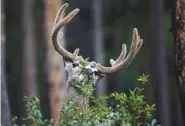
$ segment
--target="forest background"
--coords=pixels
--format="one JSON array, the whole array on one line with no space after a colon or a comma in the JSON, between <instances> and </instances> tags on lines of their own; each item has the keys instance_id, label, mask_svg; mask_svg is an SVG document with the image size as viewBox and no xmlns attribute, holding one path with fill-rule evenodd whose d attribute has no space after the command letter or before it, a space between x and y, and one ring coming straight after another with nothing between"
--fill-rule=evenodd
<instances>
[{"instance_id":1,"label":"forest background","mask_svg":"<svg viewBox=\"0 0 185 126\"><path fill-rule=\"evenodd\" d=\"M80 13L63 29L64 33L61 43L68 50L72 52L76 47L80 48L80 54L84 57L90 57L90 59L101 63L108 66L110 58L116 58L121 53L121 46L124 42L128 47L131 43L133 28L138 28L139 33L144 42L143 46L132 63L125 69L115 74L107 75L105 79L101 80L97 85L95 95L106 95L116 91L128 93L129 89L134 89L137 85L136 81L139 75L145 74L149 75L149 84L143 86L145 90L146 99L148 103L157 103L157 110L153 115L159 122L165 126L183 126L185 119L185 108L183 108L185 95L185 81L180 81L178 76L182 76L181 80L185 80L185 73L185 64L182 57L185 56L185 51L183 51L183 46L185 49L185 38L177 39L179 34L178 30L181 29L182 35L185 36L185 18L180 24L177 20L178 10L183 10L181 16L185 10L185 2L181 0L94 0L6 0L2 1L1 20L1 80L2 91L1 95L2 99L2 114L1 118L4 125L9 126L9 121L7 121L11 115L16 115L20 118L24 117L26 113L23 98L26 95L35 95L39 97L41 101L41 108L45 117L55 117L55 108L59 106L56 102L61 94L60 89L65 82L66 75L64 71L62 57L54 51L50 36L53 24L56 13L60 6L66 2L70 4L67 13L76 8L80 8Z\"/></svg>"}]
</instances>

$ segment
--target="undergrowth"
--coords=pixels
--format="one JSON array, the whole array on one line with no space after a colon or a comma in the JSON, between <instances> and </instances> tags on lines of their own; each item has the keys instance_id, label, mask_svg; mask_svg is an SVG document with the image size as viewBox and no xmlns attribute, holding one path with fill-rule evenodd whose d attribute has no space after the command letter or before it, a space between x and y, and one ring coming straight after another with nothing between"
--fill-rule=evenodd
<instances>
[{"instance_id":1,"label":"undergrowth","mask_svg":"<svg viewBox=\"0 0 185 126\"><path fill-rule=\"evenodd\" d=\"M69 100L69 101L65 103L61 111L61 115L60 126L158 126L156 120L152 118L152 112L155 111L155 104L149 105L145 100L145 96L143 92L143 88L136 87L134 90L129 90L129 94L127 95L124 93L116 93L118 92L113 93L108 96L100 96L96 97L91 95L89 99L89 106L82 109L76 106L74 101ZM24 98L26 105L28 116L23 119L25 123L24 125L26 126L31 124L35 126L53 126L53 119L44 119L40 109L40 99L35 96L28 96ZM78 84L74 87L85 97L90 95L88 94L93 94L94 90L92 86ZM138 78L138 82L145 85L148 81L148 76L143 75ZM12 118L13 126L17 126L16 123L16 117Z\"/></svg>"}]
</instances>

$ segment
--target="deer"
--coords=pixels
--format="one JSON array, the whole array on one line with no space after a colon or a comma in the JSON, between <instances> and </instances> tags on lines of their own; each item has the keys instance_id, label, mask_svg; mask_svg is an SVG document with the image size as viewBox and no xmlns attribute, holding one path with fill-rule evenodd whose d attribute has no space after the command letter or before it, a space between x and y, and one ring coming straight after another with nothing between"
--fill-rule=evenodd
<instances>
[{"instance_id":1,"label":"deer","mask_svg":"<svg viewBox=\"0 0 185 126\"><path fill-rule=\"evenodd\" d=\"M64 65L67 72L68 76L65 86L66 87L62 89L63 95L63 100L61 101L65 101L70 99L78 103L78 106L87 106L88 104L88 98L83 97L78 93L74 87L75 83L88 84L92 86L93 86L102 78L107 74L111 74L119 71L126 68L132 61L142 46L143 42L138 33L137 27L133 29L133 36L132 41L128 55L126 55L127 51L127 47L125 43L122 46L122 50L119 56L116 60L110 59L110 66L107 67L102 65L101 64L94 61L89 61L85 60L82 56L79 55L79 48L76 48L73 53L70 52L60 45L60 42L58 38L62 35L61 29L67 24L77 15L80 10L81 9L77 8L70 12L68 15L64 16L65 15L65 11L69 5L70 4L66 3L61 6L56 15L56 16L53 27L51 37L52 41L55 51L63 57ZM83 63L87 64L86 65L83 69Z\"/></svg>"}]
</instances>

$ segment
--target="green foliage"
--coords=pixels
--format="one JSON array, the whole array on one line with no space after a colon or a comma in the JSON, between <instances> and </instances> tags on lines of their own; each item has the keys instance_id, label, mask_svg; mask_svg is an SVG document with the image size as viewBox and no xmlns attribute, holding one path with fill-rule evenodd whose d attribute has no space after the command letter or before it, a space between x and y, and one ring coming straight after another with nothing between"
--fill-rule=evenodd
<instances>
[{"instance_id":1,"label":"green foliage","mask_svg":"<svg viewBox=\"0 0 185 126\"><path fill-rule=\"evenodd\" d=\"M17 116L13 116L12 119L12 125L15 126L19 126L16 124L17 120Z\"/></svg>"},{"instance_id":2,"label":"green foliage","mask_svg":"<svg viewBox=\"0 0 185 126\"><path fill-rule=\"evenodd\" d=\"M102 97L97 97L91 96L90 99L90 106L88 106L85 110L75 106L75 103L72 101L67 102L63 107L61 117L62 119L60 123L61 125L70 126L74 126L72 125L79 126L123 126L139 126L146 123L148 120L152 118L152 113L155 109L155 104L150 105L145 102L145 97L143 94L143 88L139 88L137 87L132 91L130 90L128 96L124 93L112 93L111 95ZM140 76L138 80L143 84L147 82L148 78L148 76L143 75L141 76ZM86 90L81 90L84 94L88 92L89 91L94 91L87 88L92 89L89 87L82 87L82 85L77 85L77 88L81 89L85 88ZM152 124L154 125L153 121Z\"/></svg>"},{"instance_id":3,"label":"green foliage","mask_svg":"<svg viewBox=\"0 0 185 126\"><path fill-rule=\"evenodd\" d=\"M136 87L133 91L129 90L129 94L127 95L124 93L116 93L118 92L113 93L108 96L103 96L95 97L92 95L94 90L93 90L92 86L88 85L77 84L74 86L79 93L85 98L89 98L89 106L84 108L78 107L76 103L75 102L70 100L65 103L61 111L61 119L59 124L62 126L140 126L146 124L144 125L151 126L159 126L161 125L156 125L156 121L154 118L151 123L152 124L147 124L148 120L152 120L152 113L155 109L155 104L150 105L146 103L144 94L143 93L144 88L140 88ZM25 97L26 104L28 115L28 116L25 120L30 124L34 124L37 126L49 126L53 125L53 121L51 120L44 120L40 111L40 102L38 98L34 96L32 97ZM143 75L138 78L138 81L142 83L142 84L147 82L148 80L148 76ZM14 117L13 120L15 120Z\"/></svg>"},{"instance_id":4,"label":"green foliage","mask_svg":"<svg viewBox=\"0 0 185 126\"><path fill-rule=\"evenodd\" d=\"M142 74L141 76L138 77L140 78L136 79L140 82L142 83L140 84L145 84L149 81L148 80L149 75Z\"/></svg>"},{"instance_id":5,"label":"green foliage","mask_svg":"<svg viewBox=\"0 0 185 126\"><path fill-rule=\"evenodd\" d=\"M84 72L86 69L85 68L88 64L88 60L91 58L87 57L85 60L81 60L80 62L81 66L81 68Z\"/></svg>"},{"instance_id":6,"label":"green foliage","mask_svg":"<svg viewBox=\"0 0 185 126\"><path fill-rule=\"evenodd\" d=\"M76 83L74 86L74 87L79 94L84 98L89 98L92 94L94 90L94 89L91 85L87 84Z\"/></svg>"},{"instance_id":7,"label":"green foliage","mask_svg":"<svg viewBox=\"0 0 185 126\"><path fill-rule=\"evenodd\" d=\"M147 124L147 126L162 126L160 125L156 125L157 121L156 119L153 119L151 123L152 124Z\"/></svg>"},{"instance_id":8,"label":"green foliage","mask_svg":"<svg viewBox=\"0 0 185 126\"><path fill-rule=\"evenodd\" d=\"M27 118L23 118L23 120L25 120L27 124L27 125L32 124L36 126L52 126L53 122L53 120L52 119L48 120L49 119L43 119L43 118L40 108L40 100L35 96L30 96L26 97L26 95L24 99L26 103L27 112L28 114Z\"/></svg>"},{"instance_id":9,"label":"green foliage","mask_svg":"<svg viewBox=\"0 0 185 126\"><path fill-rule=\"evenodd\" d=\"M144 100L144 95L142 95L142 93L143 89L135 88L134 91L129 90L129 95L127 96L126 94L122 93L121 94L115 93L111 94L111 102L116 103L117 103L116 108L115 106L115 111L119 112L122 118L121 120L125 120L125 121L130 123L133 126L139 125L141 124L152 117L151 111L155 110L155 104L151 105L151 106L147 104ZM125 114L126 113L128 114Z\"/></svg>"}]
</instances>

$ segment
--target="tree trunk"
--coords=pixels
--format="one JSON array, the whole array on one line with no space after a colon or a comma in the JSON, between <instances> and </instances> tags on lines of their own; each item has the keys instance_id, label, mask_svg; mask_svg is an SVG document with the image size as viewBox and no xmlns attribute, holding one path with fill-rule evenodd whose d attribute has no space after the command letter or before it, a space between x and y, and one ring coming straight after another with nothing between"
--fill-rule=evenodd
<instances>
[{"instance_id":1,"label":"tree trunk","mask_svg":"<svg viewBox=\"0 0 185 126\"><path fill-rule=\"evenodd\" d=\"M1 76L1 107L2 111L1 114L2 112L1 121L1 125L6 126L11 126L12 124L11 125L11 120L9 101L7 90L6 80L5 67L5 49L4 51L5 47L5 41L4 26L4 6L2 6L3 8L1 12L1 27L2 25L1 32L1 53L0 51L1 63L0 67L1 69L1 74L0 72ZM2 5L4 2L3 0L3 2Z\"/></svg>"},{"instance_id":2,"label":"tree trunk","mask_svg":"<svg viewBox=\"0 0 185 126\"><path fill-rule=\"evenodd\" d=\"M175 70L177 83L180 90L179 91L179 96L181 107L184 123L185 125L185 1L183 0L174 0L173 3L172 20L172 30L174 37L175 55Z\"/></svg>"},{"instance_id":3,"label":"tree trunk","mask_svg":"<svg viewBox=\"0 0 185 126\"><path fill-rule=\"evenodd\" d=\"M105 58L104 53L105 53L104 48L103 36L102 29L102 0L94 0L93 3L94 1L93 6L94 4L93 8L94 24L94 48L97 50L93 53L95 53L95 60L100 63L105 65L104 62L104 56ZM105 78L102 79L98 82L97 87L96 93L99 95L105 95L106 91Z\"/></svg>"},{"instance_id":4,"label":"tree trunk","mask_svg":"<svg viewBox=\"0 0 185 126\"><path fill-rule=\"evenodd\" d=\"M21 92L21 96L20 98L21 100L25 97L23 96L36 95L36 85L37 87L36 80L36 56L35 52L36 50L35 43L36 45L36 40L34 32L34 20L33 15L34 5L34 1L28 0L23 0L22 7L23 11L22 12L22 23L23 21L22 28L22 36L23 38L21 42L21 47L20 47L22 52L21 55L21 65L22 65L20 70L21 72L21 85L22 83ZM24 104L21 104L21 113L24 118L27 114L26 115L25 109L26 109Z\"/></svg>"},{"instance_id":5,"label":"tree trunk","mask_svg":"<svg viewBox=\"0 0 185 126\"><path fill-rule=\"evenodd\" d=\"M150 29L150 24L148 23L150 18L149 17L149 10L145 11L146 12L142 12L138 10L137 9L136 15L137 24L136 25L140 34L141 38L144 40L144 44L143 44L141 49L139 53L138 52L139 64L139 72L140 76L142 74L150 75L150 70L154 68L150 67L149 66L149 60L151 57L149 59L150 51L149 47L150 47L151 34L152 33L148 32L151 28ZM155 90L156 92L155 84L150 81L145 85L137 85L145 88L144 92L145 92L147 102L152 103L156 102L155 101ZM146 10L146 8L148 9L149 8L145 7L149 5L149 3L144 7ZM140 8L144 6L140 6L138 9L142 9ZM149 81L150 79L151 81L151 77L149 77ZM146 27L143 27L144 26Z\"/></svg>"},{"instance_id":6,"label":"tree trunk","mask_svg":"<svg viewBox=\"0 0 185 126\"><path fill-rule=\"evenodd\" d=\"M23 24L23 30L22 55L22 77L23 91L23 95L36 95L36 52L35 54L36 49L35 48L36 40L34 32L34 17L33 19L34 2L29 0L24 0L23 3Z\"/></svg>"},{"instance_id":7,"label":"tree trunk","mask_svg":"<svg viewBox=\"0 0 185 126\"><path fill-rule=\"evenodd\" d=\"M6 57L5 56L6 71L6 80L9 98L9 101L12 115L16 115L18 118L22 118L21 115L21 110L24 109L20 106L23 104L24 104L22 100L21 93L22 86L21 79L21 72L20 72L22 68L21 59L21 49L20 49L22 42L22 21L21 17L22 11L22 1L20 0L14 1L10 0L6 0L4 1L5 5L5 12L4 10L5 16L5 23L4 21L5 27L5 41L6 39L5 47L5 51Z\"/></svg>"},{"instance_id":8,"label":"tree trunk","mask_svg":"<svg viewBox=\"0 0 185 126\"><path fill-rule=\"evenodd\" d=\"M46 55L45 64L45 69L47 69L47 77L49 78L45 78L47 82L49 85L49 90L50 108L51 116L54 120L56 126L60 117L60 113L62 104L61 97L61 84L64 83L65 76L64 74L63 63L62 56L57 53L54 49L51 39L51 35L52 29L54 22L55 17L58 10L61 5L62 5L60 0L56 0L50 1L52 0L47 0L45 3L45 35L46 39L45 44L46 49L45 51ZM64 42L63 38L60 38L61 45L64 46Z\"/></svg>"},{"instance_id":9,"label":"tree trunk","mask_svg":"<svg viewBox=\"0 0 185 126\"><path fill-rule=\"evenodd\" d=\"M157 111L156 109L157 115L157 119L162 126L171 126L170 122L169 95L168 77L167 70L167 60L165 46L165 40L163 19L163 15L164 9L163 0L154 0L156 1L151 0L150 2L151 12L150 17L151 15L151 22L150 20L151 26L151 38L150 43L151 41L149 48L151 52L150 55L150 64L153 69L152 68L151 73L152 83L156 84L156 97L157 103L156 102Z\"/></svg>"},{"instance_id":10,"label":"tree trunk","mask_svg":"<svg viewBox=\"0 0 185 126\"><path fill-rule=\"evenodd\" d=\"M1 55L1 108L2 112L0 113L2 113L1 120L3 121L0 123L4 126L9 126L13 125L11 123L11 118L9 104L8 94L7 91L6 82L5 69L4 71L5 66L3 61L4 59L3 60Z\"/></svg>"}]
</instances>

